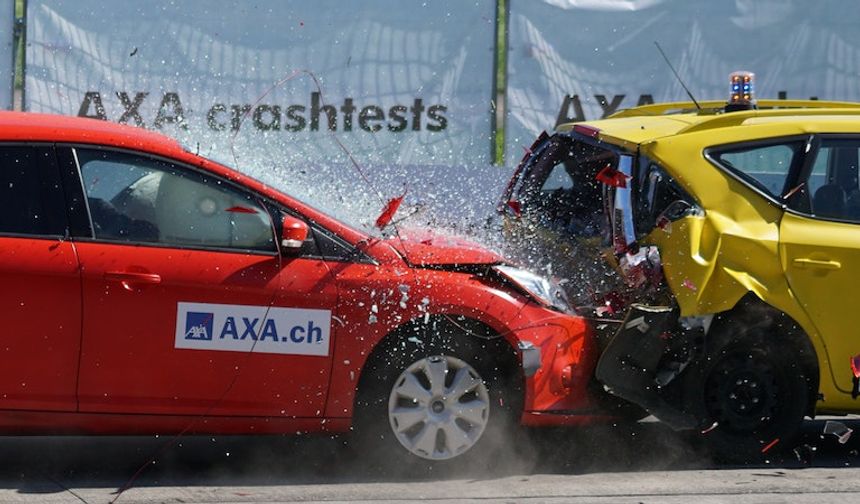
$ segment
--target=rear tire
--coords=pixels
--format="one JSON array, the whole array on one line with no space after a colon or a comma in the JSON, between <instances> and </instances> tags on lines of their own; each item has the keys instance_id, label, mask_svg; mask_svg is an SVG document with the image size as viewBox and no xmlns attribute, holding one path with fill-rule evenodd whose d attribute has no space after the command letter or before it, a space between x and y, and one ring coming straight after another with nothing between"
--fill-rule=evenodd
<instances>
[{"instance_id":1,"label":"rear tire","mask_svg":"<svg viewBox=\"0 0 860 504\"><path fill-rule=\"evenodd\" d=\"M710 358L697 374L695 396L701 401L699 406L707 419L707 424L717 426L704 433L712 454L719 460L732 463L757 463L774 456L778 456L794 447L809 402L807 381L802 369L791 352L791 345L777 346L777 342L766 342L759 338L751 341L734 339L710 354Z\"/></svg>"}]
</instances>

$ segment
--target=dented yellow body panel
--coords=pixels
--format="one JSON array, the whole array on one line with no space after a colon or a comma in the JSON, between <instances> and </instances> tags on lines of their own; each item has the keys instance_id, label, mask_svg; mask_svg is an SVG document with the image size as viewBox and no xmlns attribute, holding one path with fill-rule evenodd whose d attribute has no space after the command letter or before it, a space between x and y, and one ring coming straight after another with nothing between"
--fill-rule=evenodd
<instances>
[{"instance_id":1,"label":"dented yellow body panel","mask_svg":"<svg viewBox=\"0 0 860 504\"><path fill-rule=\"evenodd\" d=\"M860 352L860 338L854 338L853 315L856 305L850 292L860 272L860 224L829 223L788 214L780 204L763 196L707 159L704 153L708 147L773 138L794 137L801 139L815 133L860 133L860 111L841 104L841 108L817 110L813 102L810 109L794 110L751 111L719 115L688 113L671 116L654 115L662 109L643 107L642 114L622 112L618 118L584 123L600 130L599 139L633 153L637 152L655 161L697 200L703 210L703 215L691 215L674 222L665 229L655 228L645 240L659 248L666 280L684 316L716 314L730 310L749 292L792 318L806 333L817 354L820 372L820 396L817 405L818 411L841 412L860 411L860 401L852 399L848 356ZM793 250L815 258L816 243L830 243L829 255L855 267L829 281L833 288L821 291L823 273L792 270ZM788 236L790 243L780 240L784 217ZM828 310L840 315L828 318L821 314Z\"/></svg>"}]
</instances>

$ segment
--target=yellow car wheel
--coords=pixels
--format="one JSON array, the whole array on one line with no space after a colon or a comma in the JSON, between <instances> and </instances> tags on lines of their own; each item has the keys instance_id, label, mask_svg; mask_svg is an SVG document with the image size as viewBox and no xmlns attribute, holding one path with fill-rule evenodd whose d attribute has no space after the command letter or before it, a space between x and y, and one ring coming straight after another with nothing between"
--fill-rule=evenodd
<instances>
[{"instance_id":1,"label":"yellow car wheel","mask_svg":"<svg viewBox=\"0 0 860 504\"><path fill-rule=\"evenodd\" d=\"M717 426L705 435L716 458L729 462L758 462L793 448L808 404L808 387L802 370L794 361L790 345L782 345L759 338L752 339L748 333L743 340L734 339L713 353L700 382L703 406L710 421Z\"/></svg>"}]
</instances>

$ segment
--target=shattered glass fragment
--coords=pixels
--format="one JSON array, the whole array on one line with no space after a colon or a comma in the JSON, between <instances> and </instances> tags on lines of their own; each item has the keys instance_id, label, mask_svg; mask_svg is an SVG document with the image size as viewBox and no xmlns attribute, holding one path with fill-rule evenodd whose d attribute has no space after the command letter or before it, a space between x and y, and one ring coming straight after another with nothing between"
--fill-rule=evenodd
<instances>
[{"instance_id":1,"label":"shattered glass fragment","mask_svg":"<svg viewBox=\"0 0 860 504\"><path fill-rule=\"evenodd\" d=\"M419 311L426 311L427 306L429 306L430 300L429 298L425 297L423 297L420 304L418 307Z\"/></svg>"},{"instance_id":2,"label":"shattered glass fragment","mask_svg":"<svg viewBox=\"0 0 860 504\"><path fill-rule=\"evenodd\" d=\"M825 424L823 431L825 435L831 434L835 436L840 444L845 444L850 438L853 432L853 429L849 428L844 424L840 422L828 420Z\"/></svg>"},{"instance_id":3,"label":"shattered glass fragment","mask_svg":"<svg viewBox=\"0 0 860 504\"><path fill-rule=\"evenodd\" d=\"M405 285L400 285L399 290L401 293L401 298L399 302L399 306L404 309L408 308L407 307L407 302L409 298L408 291L409 293L409 286Z\"/></svg>"},{"instance_id":4,"label":"shattered glass fragment","mask_svg":"<svg viewBox=\"0 0 860 504\"><path fill-rule=\"evenodd\" d=\"M719 423L720 422L714 421L712 425L701 431L701 434L706 434L712 431L718 427Z\"/></svg>"},{"instance_id":5,"label":"shattered glass fragment","mask_svg":"<svg viewBox=\"0 0 860 504\"><path fill-rule=\"evenodd\" d=\"M625 324L625 329L634 328L638 329L643 334L647 332L650 327L648 323L645 320L644 316L641 316L632 320L631 320Z\"/></svg>"},{"instance_id":6,"label":"shattered glass fragment","mask_svg":"<svg viewBox=\"0 0 860 504\"><path fill-rule=\"evenodd\" d=\"M806 465L811 464L816 451L817 451L817 447L808 444L804 444L792 449L798 461Z\"/></svg>"}]
</instances>

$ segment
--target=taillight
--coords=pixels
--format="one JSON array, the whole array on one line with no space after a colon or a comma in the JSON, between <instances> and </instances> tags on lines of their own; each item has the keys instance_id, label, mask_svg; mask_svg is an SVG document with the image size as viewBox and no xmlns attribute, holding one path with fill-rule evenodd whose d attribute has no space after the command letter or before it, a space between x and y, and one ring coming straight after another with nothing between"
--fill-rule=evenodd
<instances>
[{"instance_id":1,"label":"taillight","mask_svg":"<svg viewBox=\"0 0 860 504\"><path fill-rule=\"evenodd\" d=\"M572 127L574 132L591 138L597 139L600 133L600 129L595 127L582 124L576 124Z\"/></svg>"}]
</instances>

